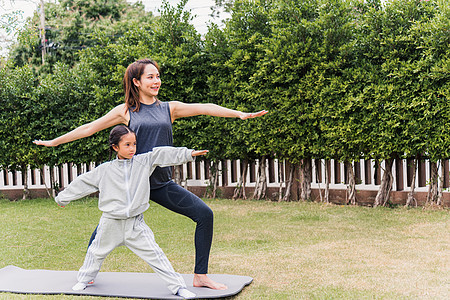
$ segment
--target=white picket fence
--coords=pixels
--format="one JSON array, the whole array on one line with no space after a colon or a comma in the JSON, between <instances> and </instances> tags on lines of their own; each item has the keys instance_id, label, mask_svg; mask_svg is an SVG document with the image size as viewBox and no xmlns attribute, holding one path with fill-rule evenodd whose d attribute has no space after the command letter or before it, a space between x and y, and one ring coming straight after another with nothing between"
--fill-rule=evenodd
<instances>
[{"instance_id":1,"label":"white picket fence","mask_svg":"<svg viewBox=\"0 0 450 300\"><path fill-rule=\"evenodd\" d=\"M377 168L375 160L366 160L362 159L353 163L354 167L358 162L360 176L357 179L356 189L359 190L378 191L380 185L378 183L380 181L383 175L385 167L385 161L382 161L381 168L377 174ZM394 178L392 190L395 191L403 191L407 192L411 190L411 188L407 173L409 167L407 159L401 159L399 163L403 166L401 168L397 168L396 164L393 165L392 170L392 174ZM347 185L343 179L345 176L345 167L343 163L337 162L334 160L330 160L330 180L329 189L346 189ZM415 191L420 192L426 192L428 189L428 184L430 181L430 162L425 159L423 169L416 168ZM312 188L324 188L325 184L325 160L314 160L312 166ZM444 176L444 171L442 168L438 167L439 176ZM396 178L401 177L401 182ZM320 170L316 165L320 164ZM376 177L378 177L378 182L377 181ZM396 174L400 172L402 174Z\"/></svg>"},{"instance_id":2,"label":"white picket fence","mask_svg":"<svg viewBox=\"0 0 450 300\"><path fill-rule=\"evenodd\" d=\"M209 183L207 163L204 161L196 161L198 162L188 163L183 165L183 179L182 186L207 186ZM69 163L59 166L53 167L54 179L55 184L60 187L65 187L75 178L85 172L95 167L94 163L77 166ZM24 189L24 176L21 171L15 171L11 172L6 170L0 170L0 190ZM50 168L46 165L43 170L35 169L28 169L28 189L45 189L47 184L50 188ZM233 176L232 171L236 174L241 174L241 165L239 160L237 161L226 161L226 169L230 172L219 172L219 182L227 182L226 186L237 186L239 178L234 178L239 176ZM253 180L251 175L255 173L258 166L258 161L252 171L247 173L247 186L251 187L255 185L255 181ZM278 160L272 166L266 168L267 176L269 176L269 172L273 172L278 175ZM279 187L280 183L276 175L275 180L268 182L268 186ZM219 169L223 168L222 163L219 161Z\"/></svg>"},{"instance_id":3,"label":"white picket fence","mask_svg":"<svg viewBox=\"0 0 450 300\"><path fill-rule=\"evenodd\" d=\"M359 176L356 187L359 190L378 190L379 185L375 177L381 178L383 174L384 162L382 163L381 168L377 173L375 161L369 161L361 160L359 163ZM209 184L208 173L208 163L204 161L198 161L193 163L183 164L183 186L196 186L203 187ZM74 178L87 171L95 167L94 163L78 166L68 163L53 168L55 183L60 187L66 187ZM237 186L241 169L241 161L228 161L223 162L226 164L225 172L219 173L219 186ZM266 169L266 175L268 179L268 187L280 187L280 178L279 174L281 171L281 185L284 186L284 178L286 178L286 166L284 162L281 164L275 159L268 162ZM12 172L2 170L0 173L0 191L5 190L24 189L24 176L20 171ZM45 189L45 185L50 186L50 171L49 167L44 167L43 170L35 169L28 169L28 189ZM345 174L345 167L343 163L332 160L330 162L330 189L346 189L348 185L344 182ZM313 160L312 167L312 188L324 188L325 184L325 160ZM416 170L416 191L427 191L428 187L423 182L429 183L430 173L430 166L429 161L425 161L425 164L421 171ZM401 190L406 191L410 190L407 173L407 160L403 159L400 163L403 164L401 177L402 179L401 185L398 180L394 180L393 191ZM257 161L250 166L247 175L246 186L251 187L255 186L256 182L258 166L259 162ZM394 163L393 172L394 178L397 178L397 168ZM444 176L444 170L439 169L440 176ZM219 170L223 169L222 163L219 163Z\"/></svg>"}]
</instances>

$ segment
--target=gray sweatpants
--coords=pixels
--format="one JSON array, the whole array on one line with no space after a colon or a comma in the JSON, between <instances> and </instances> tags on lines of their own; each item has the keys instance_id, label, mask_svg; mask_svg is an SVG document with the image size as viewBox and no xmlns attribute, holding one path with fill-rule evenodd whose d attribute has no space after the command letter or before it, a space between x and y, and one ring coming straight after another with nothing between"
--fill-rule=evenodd
<instances>
[{"instance_id":1,"label":"gray sweatpants","mask_svg":"<svg viewBox=\"0 0 450 300\"><path fill-rule=\"evenodd\" d=\"M104 260L111 251L117 247L124 245L148 263L159 276L166 282L169 289L173 294L177 293L178 289L186 287L185 281L179 273L175 272L171 264L164 253L155 241L153 231L145 224L142 214L135 217L124 219L111 219L102 216L100 220L95 238L87 251L84 263L78 273L78 281L86 284L94 279L97 275Z\"/></svg>"}]
</instances>

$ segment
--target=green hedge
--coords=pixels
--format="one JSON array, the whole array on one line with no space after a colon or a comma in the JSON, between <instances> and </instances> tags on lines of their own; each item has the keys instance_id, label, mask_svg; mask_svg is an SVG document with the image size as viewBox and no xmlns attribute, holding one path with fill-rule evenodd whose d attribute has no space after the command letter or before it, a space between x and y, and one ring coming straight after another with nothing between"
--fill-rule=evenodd
<instances>
[{"instance_id":1,"label":"green hedge","mask_svg":"<svg viewBox=\"0 0 450 300\"><path fill-rule=\"evenodd\" d=\"M364 1L327 0L251 1L235 0L231 16L222 29L213 24L202 38L192 25L190 13L184 10L185 0L175 8L164 2L160 16L151 22L129 27L113 38L99 29L90 41L93 45L77 53L77 62L53 63L46 74L36 72L36 66L23 64L23 59L15 61L13 56L0 73L0 154L2 167L12 169L45 164L80 163L107 159L106 131L89 138L52 149L43 149L32 144L33 139L50 139L101 116L123 100L121 81L126 65L140 58L150 57L158 61L162 68L162 89L159 98L164 101L209 102L244 111L268 110L269 114L261 118L244 121L206 117L187 118L174 122L175 145L211 149L211 159L255 159L265 156L276 157L296 163L305 158L318 158L346 160L361 158L385 159L404 156L427 155L434 161L449 157L450 135L449 123L450 9L447 1L392 0L383 4L378 0Z\"/></svg>"}]
</instances>

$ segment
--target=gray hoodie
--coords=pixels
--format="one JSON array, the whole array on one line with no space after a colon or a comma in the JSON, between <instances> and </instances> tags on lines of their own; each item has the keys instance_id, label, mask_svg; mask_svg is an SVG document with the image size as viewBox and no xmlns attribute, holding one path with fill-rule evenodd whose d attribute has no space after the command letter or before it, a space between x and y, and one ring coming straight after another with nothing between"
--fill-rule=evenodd
<instances>
[{"instance_id":1,"label":"gray hoodie","mask_svg":"<svg viewBox=\"0 0 450 300\"><path fill-rule=\"evenodd\" d=\"M155 147L151 152L135 155L130 159L117 159L101 164L93 170L83 174L74 179L64 190L59 193L55 200L60 206L66 206L70 201L75 200L99 191L99 196L98 205L104 216L116 219L124 219L136 216L147 210L149 206L150 188L150 183L149 178L154 169L158 166L162 167L182 164L194 160L192 156L192 149L188 149L184 147L177 148L176 147Z\"/></svg>"}]
</instances>

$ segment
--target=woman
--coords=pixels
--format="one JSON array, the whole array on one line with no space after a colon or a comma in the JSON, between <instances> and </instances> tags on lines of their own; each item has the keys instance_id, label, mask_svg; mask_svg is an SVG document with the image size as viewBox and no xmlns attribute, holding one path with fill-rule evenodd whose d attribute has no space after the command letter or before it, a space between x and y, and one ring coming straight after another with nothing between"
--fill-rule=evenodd
<instances>
[{"instance_id":1,"label":"woman","mask_svg":"<svg viewBox=\"0 0 450 300\"><path fill-rule=\"evenodd\" d=\"M49 141L34 141L36 145L56 146L89 136L104 129L120 124L128 125L137 135L137 154L147 152L158 146L173 146L172 123L179 118L200 115L206 115L222 117L235 117L243 120L258 117L268 113L264 110L256 113L246 113L226 108L213 104L187 104L176 101L166 102L158 101L157 96L161 85L159 65L154 61L149 59L143 59L130 64L126 70L123 80L125 95L125 103L117 106L102 117L92 122L81 126L61 136ZM210 208L198 197L175 183L171 179L171 168L156 168L150 179L151 183L150 199L155 202L173 211L191 218L196 223L195 240L196 254L193 287L205 287L222 290L227 288L224 284L218 283L207 277L209 255L212 241L213 229L213 214Z\"/></svg>"}]
</instances>

